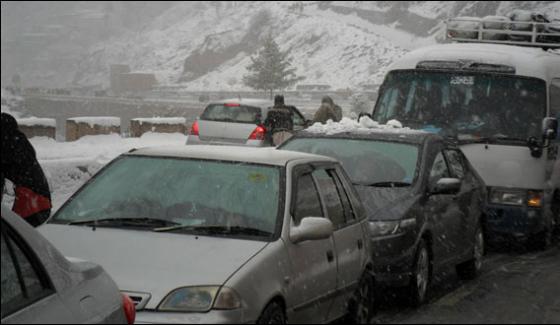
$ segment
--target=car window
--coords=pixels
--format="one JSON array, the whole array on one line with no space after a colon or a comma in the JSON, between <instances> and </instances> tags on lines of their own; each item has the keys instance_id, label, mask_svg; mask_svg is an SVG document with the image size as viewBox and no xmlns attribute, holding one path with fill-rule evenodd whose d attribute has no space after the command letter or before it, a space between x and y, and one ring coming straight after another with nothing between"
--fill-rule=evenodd
<instances>
[{"instance_id":1,"label":"car window","mask_svg":"<svg viewBox=\"0 0 560 325\"><path fill-rule=\"evenodd\" d=\"M450 177L448 166L442 153L440 152L435 159L430 174L430 185L434 185L435 184L441 179Z\"/></svg>"},{"instance_id":2,"label":"car window","mask_svg":"<svg viewBox=\"0 0 560 325\"><path fill-rule=\"evenodd\" d=\"M222 122L243 123L256 124L261 123L262 117L262 113L260 108L235 104L212 104L207 107L200 118L201 120Z\"/></svg>"},{"instance_id":3,"label":"car window","mask_svg":"<svg viewBox=\"0 0 560 325\"><path fill-rule=\"evenodd\" d=\"M9 232L2 231L1 247L2 261L1 290L2 301L1 305L2 311L2 317L21 309L43 297L53 291L41 279L41 277L34 265L38 265L38 261L33 260L29 255L25 254L23 249L20 244L13 240ZM42 273L42 278L45 279L46 275Z\"/></svg>"},{"instance_id":4,"label":"car window","mask_svg":"<svg viewBox=\"0 0 560 325\"><path fill-rule=\"evenodd\" d=\"M459 152L455 150L449 150L445 152L449 163L449 166L454 177L461 179L465 179L465 170L462 158Z\"/></svg>"},{"instance_id":5,"label":"car window","mask_svg":"<svg viewBox=\"0 0 560 325\"><path fill-rule=\"evenodd\" d=\"M327 211L328 218L331 220L335 228L339 228L341 226L345 224L344 212L341 199L338 192L335 181L332 176L328 174L326 170L320 169L313 172L313 175L317 181L318 186L322 195Z\"/></svg>"},{"instance_id":6,"label":"car window","mask_svg":"<svg viewBox=\"0 0 560 325\"><path fill-rule=\"evenodd\" d=\"M293 107L290 107L293 113L293 125L296 126L304 126L305 124L305 120L298 110Z\"/></svg>"},{"instance_id":7,"label":"car window","mask_svg":"<svg viewBox=\"0 0 560 325\"><path fill-rule=\"evenodd\" d=\"M560 119L560 79L553 79L553 80L550 87L550 99L551 115L556 118Z\"/></svg>"},{"instance_id":8,"label":"car window","mask_svg":"<svg viewBox=\"0 0 560 325\"><path fill-rule=\"evenodd\" d=\"M295 225L299 225L302 219L306 217L323 217L323 212L321 206L320 198L312 177L309 173L299 177L297 181L295 205L293 211L293 216Z\"/></svg>"},{"instance_id":9,"label":"car window","mask_svg":"<svg viewBox=\"0 0 560 325\"><path fill-rule=\"evenodd\" d=\"M350 223L356 220L356 216L354 212L347 192L346 191L338 174L335 170L329 170L328 172L330 176L334 179L336 184L339 196L341 200L344 211L344 215L346 223Z\"/></svg>"}]
</instances>

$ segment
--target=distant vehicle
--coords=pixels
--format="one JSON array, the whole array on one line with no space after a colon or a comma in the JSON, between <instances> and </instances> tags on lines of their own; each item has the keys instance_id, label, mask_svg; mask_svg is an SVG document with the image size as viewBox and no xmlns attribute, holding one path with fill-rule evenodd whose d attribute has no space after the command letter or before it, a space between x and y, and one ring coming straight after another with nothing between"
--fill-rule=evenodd
<instances>
[{"instance_id":1,"label":"distant vehicle","mask_svg":"<svg viewBox=\"0 0 560 325\"><path fill-rule=\"evenodd\" d=\"M366 219L356 194L343 170L335 160L327 157L265 149L212 146L183 146L178 148L141 149L121 156L100 172L68 201L40 231L67 255L90 259L104 265L123 291L127 292L137 304L139 322L160 323L324 323L348 314L354 322L364 323L371 317L374 285Z\"/></svg>"},{"instance_id":2,"label":"distant vehicle","mask_svg":"<svg viewBox=\"0 0 560 325\"><path fill-rule=\"evenodd\" d=\"M8 209L2 206L1 235L1 324L54 323L60 324L69 323L73 324L96 323L130 324L134 323L135 312L133 302L126 296L121 294L115 284L100 266L88 262L75 260L69 261L63 256L32 227Z\"/></svg>"},{"instance_id":3,"label":"distant vehicle","mask_svg":"<svg viewBox=\"0 0 560 325\"><path fill-rule=\"evenodd\" d=\"M459 276L463 278L474 278L480 272L485 246L484 235L485 217L483 213L486 192L483 182L459 150L452 145L445 142L440 136L428 133L362 132L348 132L330 135L303 131L297 134L280 147L281 150L291 150L329 156L339 160L349 175L358 192L367 212L370 227L374 268L377 283L401 287L407 287L413 304L420 305L425 301L429 284L439 271L449 266L455 266Z\"/></svg>"},{"instance_id":4,"label":"distant vehicle","mask_svg":"<svg viewBox=\"0 0 560 325\"><path fill-rule=\"evenodd\" d=\"M525 22L523 29L531 32L505 29L499 33L507 35L501 40L491 36L498 32L494 29L485 29L489 24L498 25L504 22L489 19L479 22L470 19L458 18L449 22L448 36L464 44L444 44L419 49L406 54L392 65L380 89L379 96L372 117L381 124L396 118L406 126L428 130L458 139L460 148L488 186L487 230L494 235L490 239L512 238L542 249L550 246L554 225L560 226L560 216L553 214L553 206L558 205L559 187L552 187L550 180L555 160L559 160L558 121L560 114L560 54L540 48L560 48L560 42L552 43L550 39L560 40L560 32L539 33L542 29L554 31L552 24Z\"/></svg>"},{"instance_id":5,"label":"distant vehicle","mask_svg":"<svg viewBox=\"0 0 560 325\"><path fill-rule=\"evenodd\" d=\"M262 147L271 145L267 135L268 130L263 125L267 115L268 109L273 106L273 102L268 100L254 99L232 99L209 104L205 109L201 116L194 122L187 140L188 145L196 144L217 145L232 145ZM310 123L305 119L302 113L292 106L294 119L293 123L295 131L303 129Z\"/></svg>"}]
</instances>

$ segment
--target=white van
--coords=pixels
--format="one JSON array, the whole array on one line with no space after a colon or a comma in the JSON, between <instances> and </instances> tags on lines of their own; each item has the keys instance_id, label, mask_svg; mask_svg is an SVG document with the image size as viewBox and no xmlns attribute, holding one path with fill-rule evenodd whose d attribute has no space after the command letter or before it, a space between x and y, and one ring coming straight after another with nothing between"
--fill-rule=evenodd
<instances>
[{"instance_id":1,"label":"white van","mask_svg":"<svg viewBox=\"0 0 560 325\"><path fill-rule=\"evenodd\" d=\"M486 216L486 230L494 237L515 237L545 247L549 245L555 225L560 225L560 216L552 211L558 207L558 185L549 181L555 164L558 159L558 120L560 116L560 49L560 43L542 43L543 39L560 39L560 34L550 34L545 38L537 32L543 24L534 23L533 32L523 32L531 38L524 43L518 41L492 40L484 36L483 25L478 26L475 39L462 38L460 43L443 44L423 48L410 52L392 65L380 89L379 95L372 117L382 124L395 118L407 126L437 132L458 142L462 150L486 183L489 193ZM457 23L453 31L449 30L448 37L467 34L457 32ZM517 33L505 29L502 33Z\"/></svg>"}]
</instances>

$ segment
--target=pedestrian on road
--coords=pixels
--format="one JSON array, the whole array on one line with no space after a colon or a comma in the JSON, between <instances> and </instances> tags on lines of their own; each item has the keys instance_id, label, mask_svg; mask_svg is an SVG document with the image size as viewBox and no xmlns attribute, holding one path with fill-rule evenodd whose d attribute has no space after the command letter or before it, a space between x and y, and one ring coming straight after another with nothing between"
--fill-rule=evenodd
<instances>
[{"instance_id":1,"label":"pedestrian on road","mask_svg":"<svg viewBox=\"0 0 560 325\"><path fill-rule=\"evenodd\" d=\"M1 150L2 196L3 200L5 181L7 179L12 182L15 188L15 200L12 210L23 218L30 224L35 227L39 226L49 218L52 206L49 185L42 169L37 160L35 151L25 135L18 128L17 122L13 116L5 113L1 113L1 122L2 146Z\"/></svg>"},{"instance_id":2,"label":"pedestrian on road","mask_svg":"<svg viewBox=\"0 0 560 325\"><path fill-rule=\"evenodd\" d=\"M331 120L335 122L339 122L342 118L342 110L340 106L336 105L331 97L325 96L322 100L321 106L320 107L315 114L314 118L314 122L318 122L324 124L329 120Z\"/></svg>"},{"instance_id":3,"label":"pedestrian on road","mask_svg":"<svg viewBox=\"0 0 560 325\"><path fill-rule=\"evenodd\" d=\"M274 106L268 110L267 116L264 124L267 129L271 138L270 141L276 147L291 137L294 129L293 126L293 111L289 107L285 105L284 98L282 95L276 95L274 101Z\"/></svg>"}]
</instances>

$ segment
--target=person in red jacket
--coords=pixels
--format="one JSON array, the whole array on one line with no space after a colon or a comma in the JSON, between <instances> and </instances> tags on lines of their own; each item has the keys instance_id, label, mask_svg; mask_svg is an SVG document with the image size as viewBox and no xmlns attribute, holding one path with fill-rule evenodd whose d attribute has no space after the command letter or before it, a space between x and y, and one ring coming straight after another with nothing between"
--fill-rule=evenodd
<instances>
[{"instance_id":1,"label":"person in red jacket","mask_svg":"<svg viewBox=\"0 0 560 325\"><path fill-rule=\"evenodd\" d=\"M23 218L33 226L37 227L43 223L49 218L52 206L49 185L42 169L37 160L35 151L31 144L26 137L18 128L16 120L10 115L5 113L1 113L1 132L2 136L1 161L2 166L1 170L2 176L2 199L6 179L12 182L15 188L15 200L12 210Z\"/></svg>"}]
</instances>

